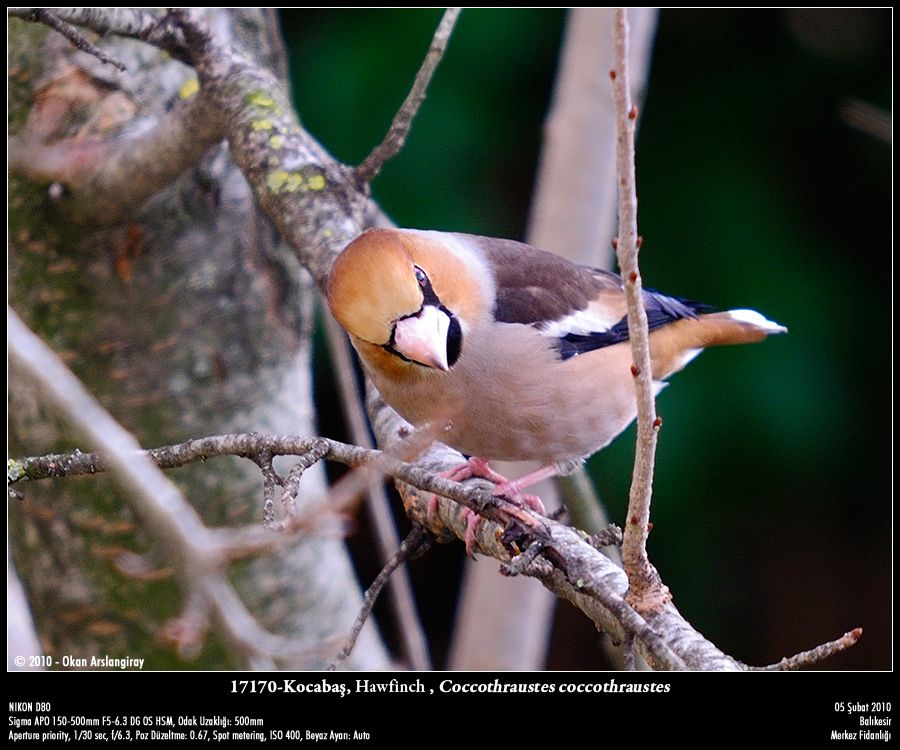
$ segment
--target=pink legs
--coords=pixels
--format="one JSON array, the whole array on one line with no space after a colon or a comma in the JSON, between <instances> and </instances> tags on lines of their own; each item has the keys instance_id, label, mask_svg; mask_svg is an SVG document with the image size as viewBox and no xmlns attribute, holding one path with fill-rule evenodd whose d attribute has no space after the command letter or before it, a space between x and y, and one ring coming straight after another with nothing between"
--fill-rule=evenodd
<instances>
[{"instance_id":1,"label":"pink legs","mask_svg":"<svg viewBox=\"0 0 900 750\"><path fill-rule=\"evenodd\" d=\"M518 505L529 508L543 515L546 511L538 495L523 493L523 489L545 479L555 476L557 471L554 465L548 465L531 472L513 482L491 469L486 459L472 456L468 461L440 474L441 477L460 482L472 477L484 478L495 484L493 495L503 497ZM466 525L465 542L467 553L472 557L475 541L475 530L480 519L473 511L466 509ZM433 494L429 501L427 512L429 517L433 517L438 508L438 497Z\"/></svg>"}]
</instances>

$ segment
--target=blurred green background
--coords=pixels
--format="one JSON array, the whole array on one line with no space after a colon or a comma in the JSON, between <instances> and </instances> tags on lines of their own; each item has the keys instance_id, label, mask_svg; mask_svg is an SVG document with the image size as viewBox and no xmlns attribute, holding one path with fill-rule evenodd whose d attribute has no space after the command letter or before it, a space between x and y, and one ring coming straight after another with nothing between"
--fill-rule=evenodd
<instances>
[{"instance_id":1,"label":"blurred green background","mask_svg":"<svg viewBox=\"0 0 900 750\"><path fill-rule=\"evenodd\" d=\"M891 10L668 11L660 18L637 148L643 276L648 286L722 307L752 307L790 328L790 334L758 345L709 351L674 379L657 404L665 422L659 445L650 554L689 621L724 650L751 664L767 664L861 626L865 635L852 651L826 663L826 668L890 668L892 656L891 337L891 143L846 120L847 103L867 103L888 117L891 105ZM374 183L374 197L399 225L523 238L543 125L549 103L565 16L561 10L475 10L465 10L405 149ZM341 160L357 164L379 140L407 91L440 16L439 10L289 10L282 13L299 113L306 126ZM462 562L462 545L449 545L412 564L417 593L438 666L443 662ZM559 605L549 668L604 667L591 623L566 604ZM611 515L621 522L627 500L634 441L633 428L588 464ZM318 372L324 431L340 435L324 354ZM361 577L368 582L376 571L362 525L355 540Z\"/></svg>"}]
</instances>

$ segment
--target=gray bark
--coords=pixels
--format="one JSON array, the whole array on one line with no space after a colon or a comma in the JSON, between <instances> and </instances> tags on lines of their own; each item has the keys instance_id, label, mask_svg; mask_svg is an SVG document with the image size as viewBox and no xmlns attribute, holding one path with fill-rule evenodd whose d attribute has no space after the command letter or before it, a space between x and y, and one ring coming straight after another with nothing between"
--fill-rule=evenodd
<instances>
[{"instance_id":1,"label":"gray bark","mask_svg":"<svg viewBox=\"0 0 900 750\"><path fill-rule=\"evenodd\" d=\"M76 183L62 196L22 168L10 182L10 304L34 331L43 337L100 400L146 447L231 430L315 435L310 376L310 332L315 286L255 203L250 188L223 145L214 147L193 167L115 224L82 223ZM189 666L164 639L165 625L180 614L184 598L157 540L144 532L121 499L121 490L104 477L29 484L9 506L12 552L45 651L77 655L143 656L146 668L218 668L247 666L214 634ZM136 137L161 121L194 71L145 44L109 37L102 43L129 67L125 74L114 74L52 32L14 19L10 21L10 137L31 137L44 126L47 146L77 134L105 143ZM314 537L282 552L234 567L232 580L263 626L312 646L346 632L361 603L353 571L341 541ZM262 486L259 470L247 461L222 459L215 464L189 467L171 474L208 525L229 525L261 518ZM31 386L10 372L10 454L27 455L79 447L69 427L47 410ZM211 10L206 18L220 32L258 52L255 63L268 66L275 60L263 12ZM384 669L389 661L371 627L360 641L348 666ZM116 564L124 552L141 555L141 572L125 575ZM325 481L320 470L307 472L308 493L319 493ZM48 107L64 110L59 122L49 122Z\"/></svg>"}]
</instances>

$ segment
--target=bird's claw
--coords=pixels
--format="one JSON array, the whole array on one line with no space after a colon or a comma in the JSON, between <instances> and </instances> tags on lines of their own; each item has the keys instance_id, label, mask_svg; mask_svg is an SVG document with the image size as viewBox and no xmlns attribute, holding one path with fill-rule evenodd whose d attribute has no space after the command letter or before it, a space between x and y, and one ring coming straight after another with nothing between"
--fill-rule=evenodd
<instances>
[{"instance_id":1,"label":"bird's claw","mask_svg":"<svg viewBox=\"0 0 900 750\"><path fill-rule=\"evenodd\" d=\"M532 510L541 515L546 515L546 508L538 495L523 492L516 486L516 482L506 482L495 487L492 493L495 496L502 497L516 505Z\"/></svg>"},{"instance_id":2,"label":"bird's claw","mask_svg":"<svg viewBox=\"0 0 900 750\"><path fill-rule=\"evenodd\" d=\"M481 520L480 516L469 508L463 508L463 514L466 520L466 529L464 537L466 552L469 557L475 558L474 551L476 540L476 533L477 525ZM433 494L429 499L427 507L426 514L428 525L432 524L436 517L439 505L439 497Z\"/></svg>"}]
</instances>

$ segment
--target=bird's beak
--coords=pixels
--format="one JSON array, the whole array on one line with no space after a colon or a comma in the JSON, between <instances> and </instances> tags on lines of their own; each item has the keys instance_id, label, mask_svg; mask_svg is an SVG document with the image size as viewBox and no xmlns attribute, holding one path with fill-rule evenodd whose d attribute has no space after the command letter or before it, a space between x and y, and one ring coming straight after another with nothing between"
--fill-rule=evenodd
<instances>
[{"instance_id":1,"label":"bird's beak","mask_svg":"<svg viewBox=\"0 0 900 750\"><path fill-rule=\"evenodd\" d=\"M418 315L399 320L395 326L393 344L394 349L408 359L424 365L445 371L449 370L447 358L447 339L450 322L449 315L433 305L425 304Z\"/></svg>"}]
</instances>

